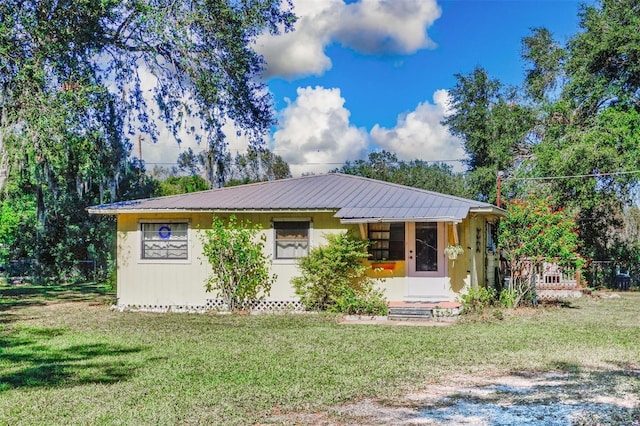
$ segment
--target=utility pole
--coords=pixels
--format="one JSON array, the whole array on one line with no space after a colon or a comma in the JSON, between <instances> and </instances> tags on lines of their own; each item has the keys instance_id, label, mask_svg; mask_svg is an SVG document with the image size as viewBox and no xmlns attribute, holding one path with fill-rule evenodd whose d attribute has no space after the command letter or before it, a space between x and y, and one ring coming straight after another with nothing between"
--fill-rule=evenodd
<instances>
[{"instance_id":1,"label":"utility pole","mask_svg":"<svg viewBox=\"0 0 640 426\"><path fill-rule=\"evenodd\" d=\"M143 180L142 175L142 148L142 142L144 139L140 133L138 137L138 141L139 169L139 181L141 185Z\"/></svg>"},{"instance_id":2,"label":"utility pole","mask_svg":"<svg viewBox=\"0 0 640 426\"><path fill-rule=\"evenodd\" d=\"M141 134L138 137L138 147L139 161L141 165L142 163L142 145L141 143L144 139Z\"/></svg>"},{"instance_id":3,"label":"utility pole","mask_svg":"<svg viewBox=\"0 0 640 426\"><path fill-rule=\"evenodd\" d=\"M497 183L497 189L496 206L501 209L501 184L504 176L504 172L502 171L498 171L497 174L497 180L496 185Z\"/></svg>"}]
</instances>

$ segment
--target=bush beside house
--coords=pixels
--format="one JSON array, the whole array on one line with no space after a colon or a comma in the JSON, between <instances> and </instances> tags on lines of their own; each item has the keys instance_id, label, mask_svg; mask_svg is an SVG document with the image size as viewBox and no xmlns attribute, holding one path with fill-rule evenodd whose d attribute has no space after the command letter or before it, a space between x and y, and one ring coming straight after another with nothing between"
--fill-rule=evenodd
<instances>
[{"instance_id":1,"label":"bush beside house","mask_svg":"<svg viewBox=\"0 0 640 426\"><path fill-rule=\"evenodd\" d=\"M309 254L301 259L299 265L302 275L292 279L292 283L297 294L307 309L314 310L321 310L360 315L386 315L388 310L386 300L382 291L377 289L375 285L377 280L366 276L366 270L371 267L362 265L362 261L370 256L367 250L368 241L357 239L348 233L326 235L327 244L310 250Z\"/></svg>"}]
</instances>

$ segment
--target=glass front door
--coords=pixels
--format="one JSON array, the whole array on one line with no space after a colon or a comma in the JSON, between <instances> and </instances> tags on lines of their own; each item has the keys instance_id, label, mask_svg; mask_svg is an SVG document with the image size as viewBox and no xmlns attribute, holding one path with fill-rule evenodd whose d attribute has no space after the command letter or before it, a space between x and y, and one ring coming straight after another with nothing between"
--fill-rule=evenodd
<instances>
[{"instance_id":1,"label":"glass front door","mask_svg":"<svg viewBox=\"0 0 640 426\"><path fill-rule=\"evenodd\" d=\"M438 230L437 223L415 223L415 272L429 272L438 270Z\"/></svg>"},{"instance_id":2,"label":"glass front door","mask_svg":"<svg viewBox=\"0 0 640 426\"><path fill-rule=\"evenodd\" d=\"M407 257L408 274L415 277L440 276L444 276L445 270L445 265L443 252L445 237L445 228L443 223L431 222L418 222L416 223L407 223L406 229Z\"/></svg>"}]
</instances>

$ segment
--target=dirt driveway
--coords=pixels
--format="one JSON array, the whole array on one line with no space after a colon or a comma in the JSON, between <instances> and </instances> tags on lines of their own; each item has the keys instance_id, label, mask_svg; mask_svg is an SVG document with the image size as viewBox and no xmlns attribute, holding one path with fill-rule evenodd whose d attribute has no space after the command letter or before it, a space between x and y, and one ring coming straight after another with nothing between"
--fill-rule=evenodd
<instances>
[{"instance_id":1,"label":"dirt driveway","mask_svg":"<svg viewBox=\"0 0 640 426\"><path fill-rule=\"evenodd\" d=\"M545 425L554 426L577 425L617 425L640 426L640 370L627 370L614 368L574 374L565 372L533 374L491 375L473 375L449 377L446 384L430 384L420 391L392 400L364 400L357 403L337 407L331 412L309 414L301 413L269 419L269 423L328 425L492 425Z\"/></svg>"}]
</instances>

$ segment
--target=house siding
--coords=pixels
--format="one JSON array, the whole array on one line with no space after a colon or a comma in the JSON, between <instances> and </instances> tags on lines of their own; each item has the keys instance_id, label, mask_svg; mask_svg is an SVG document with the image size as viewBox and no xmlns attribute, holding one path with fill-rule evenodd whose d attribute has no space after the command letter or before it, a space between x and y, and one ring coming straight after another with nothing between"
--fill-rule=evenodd
<instances>
[{"instance_id":1,"label":"house siding","mask_svg":"<svg viewBox=\"0 0 640 426\"><path fill-rule=\"evenodd\" d=\"M212 213L123 213L118 215L117 243L118 255L117 296L119 305L125 307L156 308L181 307L206 308L208 301L218 298L215 292L205 292L205 282L211 271L210 265L202 256L201 233L211 225ZM481 215L464 219L458 226L459 242L466 251L455 260L444 259L443 276L408 278L408 265L406 261L395 261L392 270L372 270L367 273L371 276L384 279L380 284L388 301L402 301L412 294L409 286L422 286L424 300L437 301L454 301L471 286L485 286L487 277L485 271L486 242L485 238L486 218ZM140 222L151 221L178 221L189 220L189 256L188 260L168 261L141 261L141 249ZM294 212L236 213L238 219L260 225L266 238L265 249L270 257L275 247L274 233L271 228L273 220L299 219L311 221L310 248L326 244L326 235L351 230L359 235L358 225L344 225L334 216L334 212L317 212L301 211ZM300 274L296 260L275 260L271 266L271 272L278 276L266 300L284 302L298 300L291 285L291 279ZM451 242L450 227L445 223L445 241ZM221 219L229 218L229 214L220 214Z\"/></svg>"},{"instance_id":2,"label":"house siding","mask_svg":"<svg viewBox=\"0 0 640 426\"><path fill-rule=\"evenodd\" d=\"M119 305L149 307L176 306L204 306L208 297L204 287L204 282L210 271L209 265L201 260L202 246L197 230L211 226L211 216L206 214L122 214L118 216L117 245L118 245L117 296ZM182 221L189 220L189 259L185 261L141 261L141 238L139 230L141 221Z\"/></svg>"},{"instance_id":3,"label":"house siding","mask_svg":"<svg viewBox=\"0 0 640 426\"><path fill-rule=\"evenodd\" d=\"M202 245L201 238L202 230L210 228L212 217L211 213L178 213L146 214L118 214L117 244L118 255L117 293L118 305L144 307L150 308L176 306L205 307L208 299L217 299L215 292L205 292L205 282L211 271L211 267L202 255ZM140 222L151 221L182 221L189 220L189 259L181 261L149 261L141 260ZM301 213L239 213L235 215L239 220L258 224L263 228L262 232L266 237L265 249L271 256L275 243L271 225L272 219L309 219L313 222L310 237L311 248L326 243L325 234L341 232L355 227L340 224L331 212L323 213L299 212ZM277 280L272 287L268 300L286 301L297 300L290 283L291 279L299 274L296 260L275 260L271 266L271 272L277 274ZM230 214L218 215L225 220Z\"/></svg>"}]
</instances>

